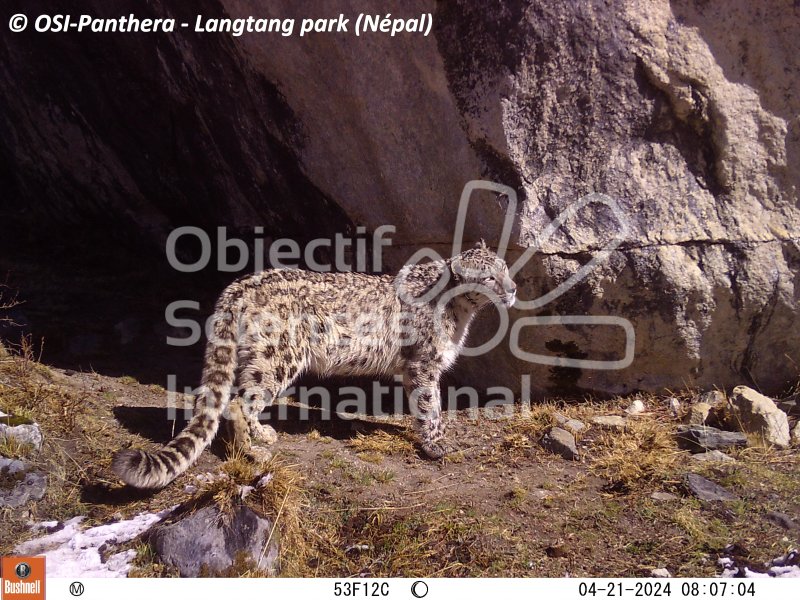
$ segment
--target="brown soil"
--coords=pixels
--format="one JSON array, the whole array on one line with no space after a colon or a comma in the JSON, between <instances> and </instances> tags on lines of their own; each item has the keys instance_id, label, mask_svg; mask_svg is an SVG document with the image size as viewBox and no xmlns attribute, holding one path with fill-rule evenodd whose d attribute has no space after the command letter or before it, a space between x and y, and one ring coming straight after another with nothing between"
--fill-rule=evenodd
<instances>
[{"instance_id":1,"label":"brown soil","mask_svg":"<svg viewBox=\"0 0 800 600\"><path fill-rule=\"evenodd\" d=\"M631 398L606 402L550 403L497 420L485 409L453 413L448 435L460 450L441 462L422 458L410 442L408 417L321 420L313 409L311 421L271 421L281 435L273 451L286 472L295 473L299 488L281 499L298 515L299 530L285 532L282 559L283 574L306 576L638 576L664 566L675 576L710 576L720 572L715 562L725 546L736 542L754 564L769 560L798 545L800 532L781 528L765 516L768 511L781 511L800 523L800 466L796 451L749 448L735 454L737 462L701 466L675 447L672 434L678 421L667 412L663 399L641 396L650 412L633 420L627 432L608 432L590 426L579 435L580 461L569 461L541 450L537 442L558 412L587 421L594 414L621 414ZM30 522L88 514L93 524L187 501L203 487L196 475L219 472L223 464L219 447L207 450L189 472L158 493L146 494L123 488L110 470L111 453L124 446L153 447L168 440L186 422L167 420L165 389L154 385L141 385L129 377L112 378L94 373L72 373L6 355L0 357L0 409L27 414L41 424L48 440L42 453L32 459L51 475L46 498L21 510L2 512L1 554L31 535ZM699 472L727 487L741 499L723 504L703 504L689 495L682 483L686 471ZM139 575L163 574L143 552ZM656 502L649 495L656 490L673 492L677 500ZM276 506L274 512L282 529L290 510ZM5 456L23 451L7 447L0 449Z\"/></svg>"}]
</instances>

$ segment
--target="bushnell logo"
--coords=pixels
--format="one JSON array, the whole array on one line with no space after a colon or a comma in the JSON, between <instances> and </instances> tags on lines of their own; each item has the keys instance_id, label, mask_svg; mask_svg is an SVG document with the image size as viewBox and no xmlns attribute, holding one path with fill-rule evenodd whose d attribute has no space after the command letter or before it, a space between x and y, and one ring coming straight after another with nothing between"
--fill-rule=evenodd
<instances>
[{"instance_id":1,"label":"bushnell logo","mask_svg":"<svg viewBox=\"0 0 800 600\"><path fill-rule=\"evenodd\" d=\"M15 571L16 575L21 579L25 579L29 577L31 573L31 568L29 564L25 562L21 562L16 566Z\"/></svg>"},{"instance_id":2,"label":"bushnell logo","mask_svg":"<svg viewBox=\"0 0 800 600\"><path fill-rule=\"evenodd\" d=\"M31 557L10 556L2 558L1 564L2 568L2 600L43 600L45 596L45 557Z\"/></svg>"}]
</instances>

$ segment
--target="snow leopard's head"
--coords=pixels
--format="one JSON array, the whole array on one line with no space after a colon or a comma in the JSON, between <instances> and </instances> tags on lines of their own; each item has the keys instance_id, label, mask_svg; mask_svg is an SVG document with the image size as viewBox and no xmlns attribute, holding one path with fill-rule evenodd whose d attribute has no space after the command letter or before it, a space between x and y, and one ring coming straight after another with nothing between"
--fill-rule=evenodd
<instances>
[{"instance_id":1,"label":"snow leopard's head","mask_svg":"<svg viewBox=\"0 0 800 600\"><path fill-rule=\"evenodd\" d=\"M498 256L481 239L474 247L463 252L450 259L450 269L457 284L464 287L464 296L472 305L481 306L497 298L507 307L512 307L516 299L516 285L510 277L506 262Z\"/></svg>"}]
</instances>

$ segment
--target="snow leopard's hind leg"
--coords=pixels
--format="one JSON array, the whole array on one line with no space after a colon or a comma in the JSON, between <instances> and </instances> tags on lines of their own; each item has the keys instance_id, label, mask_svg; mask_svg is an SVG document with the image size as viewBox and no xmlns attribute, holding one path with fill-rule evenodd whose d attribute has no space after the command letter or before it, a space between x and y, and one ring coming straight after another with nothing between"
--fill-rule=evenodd
<instances>
[{"instance_id":1,"label":"snow leopard's hind leg","mask_svg":"<svg viewBox=\"0 0 800 600\"><path fill-rule=\"evenodd\" d=\"M261 422L260 414L273 403L280 393L292 385L304 369L304 361L288 347L275 347L267 346L254 349L251 355L241 356L248 360L240 370L238 380L238 391L236 404L240 407L243 419L252 442L259 445L273 445L277 440L277 433L271 425Z\"/></svg>"}]
</instances>

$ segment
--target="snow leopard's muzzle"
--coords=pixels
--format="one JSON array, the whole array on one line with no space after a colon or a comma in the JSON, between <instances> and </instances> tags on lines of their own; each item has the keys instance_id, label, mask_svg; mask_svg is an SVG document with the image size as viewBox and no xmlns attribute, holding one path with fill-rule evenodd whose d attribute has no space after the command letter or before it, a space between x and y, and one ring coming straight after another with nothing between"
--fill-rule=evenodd
<instances>
[{"instance_id":1,"label":"snow leopard's muzzle","mask_svg":"<svg viewBox=\"0 0 800 600\"><path fill-rule=\"evenodd\" d=\"M501 296L502 303L508 308L512 307L516 300L516 295L517 287L513 280L506 274L502 282L503 293Z\"/></svg>"}]
</instances>

